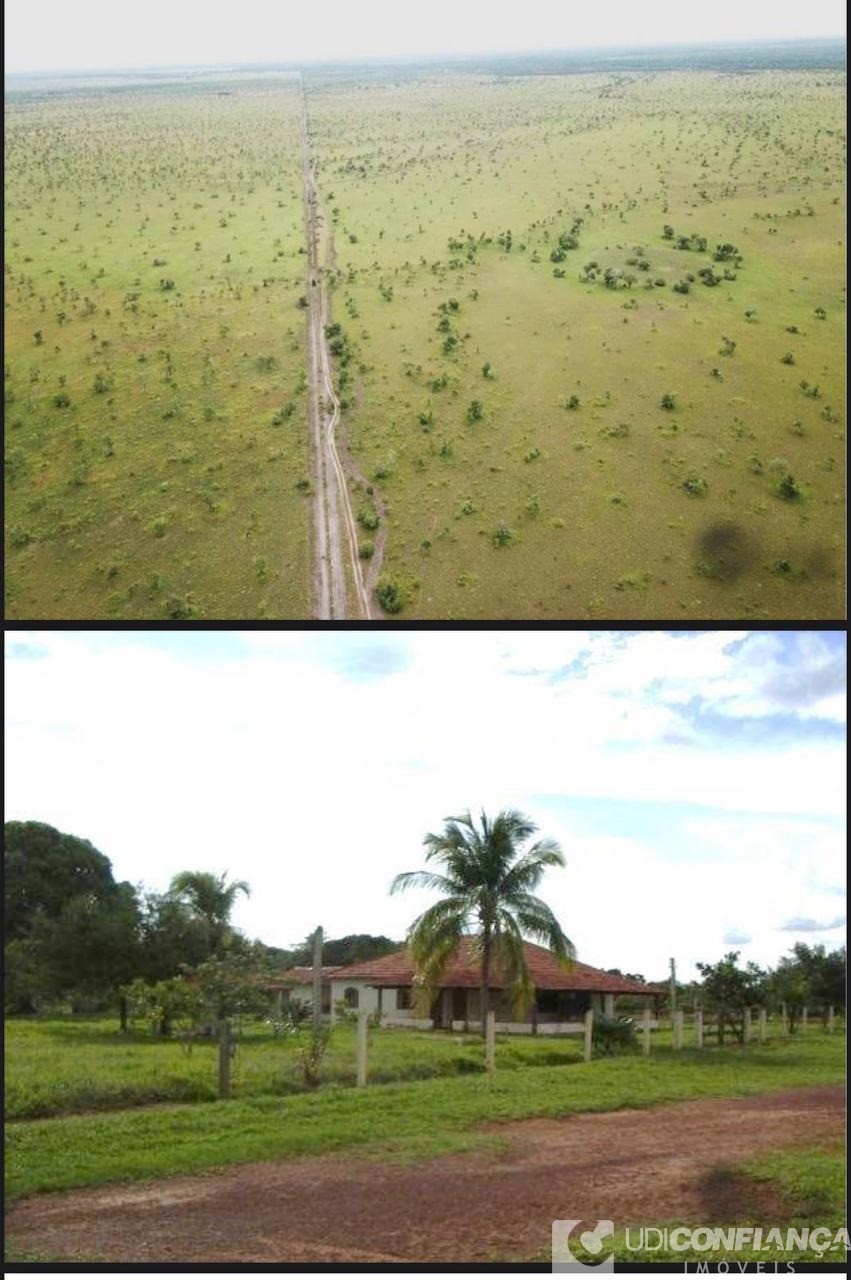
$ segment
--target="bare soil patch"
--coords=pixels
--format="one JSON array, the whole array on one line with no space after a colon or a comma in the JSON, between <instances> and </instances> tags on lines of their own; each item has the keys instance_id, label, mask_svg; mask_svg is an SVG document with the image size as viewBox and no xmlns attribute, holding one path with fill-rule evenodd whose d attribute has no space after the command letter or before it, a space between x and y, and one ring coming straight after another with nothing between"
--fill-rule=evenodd
<instances>
[{"instance_id":1,"label":"bare soil patch","mask_svg":"<svg viewBox=\"0 0 851 1280\"><path fill-rule=\"evenodd\" d=\"M438 1157L409 1167L364 1160L356 1153L239 1166L220 1173L35 1197L12 1206L5 1224L14 1246L54 1258L133 1262L492 1261L530 1258L547 1251L553 1218L612 1219L618 1224L669 1222L773 1224L788 1209L772 1191L725 1171L728 1166L760 1152L797 1145L814 1146L836 1141L844 1131L844 1093L840 1086L791 1090L736 1099L707 1099L645 1109L578 1115L559 1120L537 1119L488 1127L507 1140L506 1150Z\"/></svg>"}]
</instances>

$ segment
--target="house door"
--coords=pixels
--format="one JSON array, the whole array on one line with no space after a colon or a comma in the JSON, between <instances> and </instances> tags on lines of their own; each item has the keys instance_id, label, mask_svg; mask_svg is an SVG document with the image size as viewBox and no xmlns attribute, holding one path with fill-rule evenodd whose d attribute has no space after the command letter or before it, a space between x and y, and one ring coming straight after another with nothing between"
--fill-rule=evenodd
<instances>
[{"instance_id":1,"label":"house door","mask_svg":"<svg viewBox=\"0 0 851 1280\"><path fill-rule=\"evenodd\" d=\"M453 1021L466 1021L467 1017L467 993L466 989L460 988L453 989L452 1015Z\"/></svg>"}]
</instances>

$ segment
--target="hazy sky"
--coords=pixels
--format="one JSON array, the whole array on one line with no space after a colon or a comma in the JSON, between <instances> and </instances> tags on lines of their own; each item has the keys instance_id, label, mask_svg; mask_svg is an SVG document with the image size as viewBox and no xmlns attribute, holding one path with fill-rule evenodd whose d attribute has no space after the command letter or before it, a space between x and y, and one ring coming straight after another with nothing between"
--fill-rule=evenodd
<instances>
[{"instance_id":1,"label":"hazy sky","mask_svg":"<svg viewBox=\"0 0 851 1280\"><path fill-rule=\"evenodd\" d=\"M641 44L836 35L844 34L844 7L840 0L811 0L799 5L773 0L716 0L703 6L676 0L605 0L588 4L556 0L326 0L313 4L284 0L151 0L138 4L128 0L6 0L6 71L221 64L418 54L567 48L588 45Z\"/></svg>"},{"instance_id":2,"label":"hazy sky","mask_svg":"<svg viewBox=\"0 0 851 1280\"><path fill-rule=\"evenodd\" d=\"M112 862L115 876L162 891L180 869L205 869L249 880L253 895L238 904L234 921L252 937L286 947L320 923L332 937L362 931L400 937L431 894L387 895L393 874L423 865L422 837L454 812L514 806L525 810L564 847L567 869L548 872L541 890L586 962L662 977L672 955L687 978L695 960L714 960L734 946L748 959L772 963L797 940L838 945L844 940L844 638L832 633L714 632L207 633L141 632L7 632L7 818L40 820L91 840Z\"/></svg>"}]
</instances>

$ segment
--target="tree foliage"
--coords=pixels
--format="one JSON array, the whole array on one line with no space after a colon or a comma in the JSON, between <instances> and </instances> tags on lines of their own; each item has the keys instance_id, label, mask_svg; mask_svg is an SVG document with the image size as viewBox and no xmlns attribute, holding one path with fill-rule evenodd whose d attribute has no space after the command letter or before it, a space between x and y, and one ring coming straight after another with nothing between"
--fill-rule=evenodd
<instances>
[{"instance_id":1,"label":"tree foliage","mask_svg":"<svg viewBox=\"0 0 851 1280\"><path fill-rule=\"evenodd\" d=\"M524 936L545 943L567 965L574 958L574 949L548 905L533 894L547 868L565 866L565 859L556 841L545 837L524 848L537 830L536 824L517 810L504 809L492 820L483 811L478 823L467 813L446 819L442 832L425 836L426 860L442 866L442 872L428 870L400 873L392 882L391 893L411 888L435 889L443 896L413 922L407 937L416 965L420 1007L431 1004L442 974L462 937L472 929L474 953L479 963L481 975L481 1018L483 1034L491 981L496 970L510 982L517 1011L529 1006L533 991L524 951Z\"/></svg>"}]
</instances>

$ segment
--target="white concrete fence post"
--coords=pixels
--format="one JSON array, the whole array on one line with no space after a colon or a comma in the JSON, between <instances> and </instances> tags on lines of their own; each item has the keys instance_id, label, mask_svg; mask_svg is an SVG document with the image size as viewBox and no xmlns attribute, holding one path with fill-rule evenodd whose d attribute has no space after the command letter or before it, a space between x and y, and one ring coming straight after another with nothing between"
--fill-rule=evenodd
<instances>
[{"instance_id":1,"label":"white concrete fence post","mask_svg":"<svg viewBox=\"0 0 851 1280\"><path fill-rule=\"evenodd\" d=\"M675 1010L673 1016L673 1046L675 1050L680 1051L683 1047L683 1037L684 1015L683 1010Z\"/></svg>"},{"instance_id":2,"label":"white concrete fence post","mask_svg":"<svg viewBox=\"0 0 851 1280\"><path fill-rule=\"evenodd\" d=\"M802 1006L801 1023L801 1030L804 1035L807 1031L808 1015L808 1011L807 1006Z\"/></svg>"},{"instance_id":3,"label":"white concrete fence post","mask_svg":"<svg viewBox=\"0 0 851 1280\"><path fill-rule=\"evenodd\" d=\"M781 1002L781 1011L782 1033L784 1036L788 1036L789 1032L789 1025L786 1002Z\"/></svg>"},{"instance_id":4,"label":"white concrete fence post","mask_svg":"<svg viewBox=\"0 0 851 1280\"><path fill-rule=\"evenodd\" d=\"M828 1010L828 1032L833 1034L835 1022L834 1007L831 1005Z\"/></svg>"},{"instance_id":5,"label":"white concrete fence post","mask_svg":"<svg viewBox=\"0 0 851 1280\"><path fill-rule=\"evenodd\" d=\"M594 1014L592 1009L588 1009L585 1014L584 1041L584 1060L587 1062L591 1060L592 1054L592 1046L593 1024Z\"/></svg>"},{"instance_id":6,"label":"white concrete fence post","mask_svg":"<svg viewBox=\"0 0 851 1280\"><path fill-rule=\"evenodd\" d=\"M694 1015L694 1043L696 1048L703 1048L703 1013L701 1009L696 1009Z\"/></svg>"},{"instance_id":7,"label":"white concrete fence post","mask_svg":"<svg viewBox=\"0 0 851 1280\"><path fill-rule=\"evenodd\" d=\"M367 1047L368 1015L367 1010L358 1010L357 1023L357 1087L366 1087L367 1079Z\"/></svg>"},{"instance_id":8,"label":"white concrete fence post","mask_svg":"<svg viewBox=\"0 0 851 1280\"><path fill-rule=\"evenodd\" d=\"M649 1007L644 1007L642 1027L643 1029L643 1051L645 1055L649 1055L650 1051L650 1035L651 1011Z\"/></svg>"},{"instance_id":9,"label":"white concrete fence post","mask_svg":"<svg viewBox=\"0 0 851 1280\"><path fill-rule=\"evenodd\" d=\"M751 1040L752 1022L752 1013L750 1008L746 1008L744 1012L743 1039L745 1044L749 1044Z\"/></svg>"},{"instance_id":10,"label":"white concrete fence post","mask_svg":"<svg viewBox=\"0 0 851 1280\"><path fill-rule=\"evenodd\" d=\"M759 1039L761 1043L765 1043L767 1036L767 1015L766 1010L763 1006L759 1011Z\"/></svg>"},{"instance_id":11,"label":"white concrete fence post","mask_svg":"<svg viewBox=\"0 0 851 1280\"><path fill-rule=\"evenodd\" d=\"M495 1071L495 1014L492 1010L487 1012L486 1017L486 1070L490 1075Z\"/></svg>"}]
</instances>

